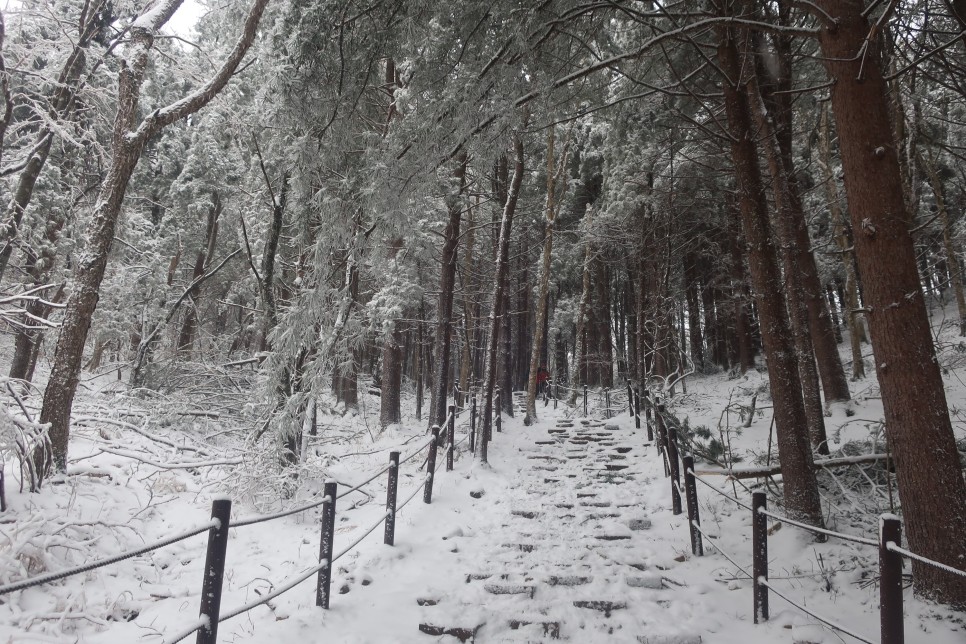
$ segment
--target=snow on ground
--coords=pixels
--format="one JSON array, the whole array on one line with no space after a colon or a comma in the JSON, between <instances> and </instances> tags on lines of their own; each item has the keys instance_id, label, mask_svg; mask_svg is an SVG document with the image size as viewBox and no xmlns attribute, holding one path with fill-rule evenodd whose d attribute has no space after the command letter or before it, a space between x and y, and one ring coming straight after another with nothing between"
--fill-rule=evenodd
<instances>
[{"instance_id":1,"label":"snow on ground","mask_svg":"<svg viewBox=\"0 0 966 644\"><path fill-rule=\"evenodd\" d=\"M706 541L704 558L691 555L686 515L671 515L670 487L657 452L626 412L611 420L594 411L588 420L563 404L539 408L540 421L526 428L519 413L490 444L490 465L480 464L460 445L454 472L438 471L432 505L421 502L422 455L401 465L399 503L418 492L397 518L395 547L382 545L382 527L335 564L330 611L315 607L315 576L264 605L219 625L218 642L273 644L278 641L383 642L452 642L474 633L477 642L565 641L678 643L851 642L772 594L770 622L753 625L750 579ZM292 499L277 498L286 484L258 477L264 466L232 432L208 441L223 421L200 415L190 422L150 419L150 401L133 398L107 375L84 391L72 442L70 475L48 481L40 495L21 492L7 463L8 512L0 516L0 584L95 560L185 531L208 522L211 499L226 492L236 498L233 519L319 501L324 478L336 478L342 491L386 466L391 448L410 455L427 437L410 412L405 423L379 435L367 427L375 396L361 414L327 418L323 432L311 442L301 484ZM149 554L37 588L15 592L0 599L0 642L160 643L196 623L205 547L204 533ZM877 550L833 539L820 545L799 529L770 522L769 552L771 581L788 598L873 641L878 641ZM260 598L318 563L321 507L300 514L230 531L222 613ZM735 467L766 461L771 416L765 379L754 372L734 380L723 374L688 379L686 394L679 385L670 410L694 426L705 425L742 460ZM875 539L877 513L889 510L889 488L883 481L857 488L858 474L839 470L835 478L823 474L829 528ZM744 569L751 565L750 512L698 485L703 530ZM868 447L881 437L881 404L873 378L854 384L855 402L828 410L833 451L848 443ZM906 641L950 644L966 642L964 616L914 598L909 588L905 593ZM386 477L381 477L338 501L335 551L348 545L377 520L384 507ZM966 394L957 373L961 345L948 339L943 356L958 436L964 436L959 411ZM749 491L710 475L703 479L748 503ZM755 412L749 427L742 426L756 391ZM771 496L772 511L783 511ZM464 415L457 434L467 430Z\"/></svg>"}]
</instances>

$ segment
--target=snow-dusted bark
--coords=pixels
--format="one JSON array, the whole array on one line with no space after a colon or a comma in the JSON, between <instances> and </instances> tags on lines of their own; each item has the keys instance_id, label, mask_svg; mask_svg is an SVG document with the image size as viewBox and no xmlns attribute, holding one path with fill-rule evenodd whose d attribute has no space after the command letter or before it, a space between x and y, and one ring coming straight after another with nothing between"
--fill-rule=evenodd
<instances>
[{"instance_id":1,"label":"snow-dusted bark","mask_svg":"<svg viewBox=\"0 0 966 644\"><path fill-rule=\"evenodd\" d=\"M113 242L118 219L129 182L147 142L166 126L201 109L223 89L237 69L255 37L256 29L269 0L255 0L247 16L242 33L228 57L213 77L196 91L170 106L154 111L138 124L140 94L155 37L183 0L168 0L158 3L135 21L131 27L118 77L117 108L112 134L110 166L102 183L87 236L87 249L78 262L71 285L71 292L54 355L54 363L44 396L40 422L49 423L53 458L38 454L39 469L45 471L52 465L61 470L66 468L70 413L78 382L84 348Z\"/></svg>"}]
</instances>

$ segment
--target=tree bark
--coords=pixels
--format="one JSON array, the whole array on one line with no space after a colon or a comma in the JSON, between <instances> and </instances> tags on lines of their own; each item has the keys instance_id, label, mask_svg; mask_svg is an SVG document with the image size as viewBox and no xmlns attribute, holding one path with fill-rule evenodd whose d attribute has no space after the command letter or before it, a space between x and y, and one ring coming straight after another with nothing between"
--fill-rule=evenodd
<instances>
[{"instance_id":1,"label":"tree bark","mask_svg":"<svg viewBox=\"0 0 966 644\"><path fill-rule=\"evenodd\" d=\"M52 464L60 471L66 469L71 407L78 383L84 348L105 272L118 218L129 181L148 140L168 125L198 111L220 92L231 78L254 39L256 29L268 0L255 0L246 20L242 34L225 62L212 79L196 92L171 106L154 111L134 129L139 113L139 96L155 35L181 4L181 0L171 0L131 26L128 45L131 58L122 62L119 74L118 107L112 134L112 159L97 200L87 238L87 249L78 262L54 357L54 363L44 396L40 423L50 423L51 458L44 453L34 454L38 472L47 472Z\"/></svg>"},{"instance_id":2,"label":"tree bark","mask_svg":"<svg viewBox=\"0 0 966 644\"><path fill-rule=\"evenodd\" d=\"M218 222L222 209L222 203L216 190L212 195L212 203L208 208L206 231L204 245L198 250L191 280L195 282L204 275L207 264L214 254L218 231ZM189 293L190 304L187 308L187 312L179 336L177 347L179 351L183 351L190 355L193 346L198 324L198 309L201 297L201 285L197 284Z\"/></svg>"},{"instance_id":3,"label":"tree bark","mask_svg":"<svg viewBox=\"0 0 966 644\"><path fill-rule=\"evenodd\" d=\"M559 207L567 187L565 174L569 147L569 137L565 144L560 165L556 166L555 149L555 130L550 128L547 138L547 191L545 213L544 240L538 286L535 329L530 357L526 407L525 425L537 421L536 402L538 384L537 376L541 363L547 317L550 272L555 222ZM557 184L562 182L562 190L558 193Z\"/></svg>"},{"instance_id":4,"label":"tree bark","mask_svg":"<svg viewBox=\"0 0 966 644\"><path fill-rule=\"evenodd\" d=\"M524 173L524 146L519 134L515 132L513 141L514 151L514 169L502 215L497 246L496 271L489 325L489 340L483 380L481 436L487 436L491 432L493 413L493 399L497 368L498 346L501 340L500 335L501 318L506 316L506 311L499 303L504 302L509 270L509 252L511 228ZM503 390L501 398L512 400L511 392Z\"/></svg>"},{"instance_id":5,"label":"tree bark","mask_svg":"<svg viewBox=\"0 0 966 644\"><path fill-rule=\"evenodd\" d=\"M869 37L871 27L864 15L865 3L858 0L816 0L815 4L837 21L834 29L826 26L819 32L824 64L833 84L832 105L836 120L857 261L863 280L863 298L867 309L878 379L882 393L887 435L895 463L910 549L923 556L961 569L966 558L966 540L953 535L966 535L966 491L929 322L916 269L915 251L901 186L899 162L893 139L878 41ZM918 594L953 604L966 604L966 578L913 561L914 588Z\"/></svg>"},{"instance_id":6,"label":"tree bark","mask_svg":"<svg viewBox=\"0 0 966 644\"><path fill-rule=\"evenodd\" d=\"M444 231L444 242L441 255L440 292L438 304L435 344L435 358L428 424L430 428L436 425L442 425L447 415L446 403L448 394L453 307L461 219L463 204L462 198L465 188L466 159L462 158L454 172L458 185L447 198L447 207L449 219Z\"/></svg>"},{"instance_id":7,"label":"tree bark","mask_svg":"<svg viewBox=\"0 0 966 644\"><path fill-rule=\"evenodd\" d=\"M803 398L812 446L822 455L829 454L818 376L812 339L818 323L810 330L808 310L805 302L804 275L807 271L804 264L811 263L814 272L814 262L810 252L800 253L796 233L808 235L804 228L804 217L800 207L796 208L793 185L781 153L777 134L761 93L756 73L751 73L745 86L749 107L758 129L760 145L764 151L772 181L776 225L785 272L785 295L798 358ZM817 285L817 273L812 274ZM801 223L802 230L796 230Z\"/></svg>"},{"instance_id":8,"label":"tree bark","mask_svg":"<svg viewBox=\"0 0 966 644\"><path fill-rule=\"evenodd\" d=\"M852 244L840 203L837 182L832 170L830 124L828 104L822 104L819 131L819 164L823 173L823 178L833 226L833 233L840 255L845 276L843 307L843 314L850 333L850 344L852 359L852 379L857 380L865 376L865 366L862 356L861 344L866 341L864 318L859 308L857 281Z\"/></svg>"},{"instance_id":9,"label":"tree bark","mask_svg":"<svg viewBox=\"0 0 966 644\"><path fill-rule=\"evenodd\" d=\"M782 289L776 251L770 237L768 209L758 163L747 96L740 88L748 73L748 60L739 58L738 45L727 27L719 27L718 62L726 77L722 84L738 193L742 227L747 244L748 261L761 325L761 332L769 373L769 385L772 393L780 459L784 473L784 500L788 513L817 527L823 524L817 481L812 467L813 461L805 415L798 361L783 299L773 296Z\"/></svg>"}]
</instances>

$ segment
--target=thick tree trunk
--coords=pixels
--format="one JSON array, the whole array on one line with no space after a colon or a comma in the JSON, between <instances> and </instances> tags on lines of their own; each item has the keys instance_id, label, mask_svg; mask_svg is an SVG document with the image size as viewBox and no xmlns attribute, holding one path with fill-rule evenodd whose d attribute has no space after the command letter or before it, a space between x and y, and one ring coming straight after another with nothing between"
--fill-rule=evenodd
<instances>
[{"instance_id":1,"label":"thick tree trunk","mask_svg":"<svg viewBox=\"0 0 966 644\"><path fill-rule=\"evenodd\" d=\"M820 33L823 62L833 83L832 97L854 237L855 254L863 280L863 299L866 305L886 421L886 429L895 463L910 549L923 556L962 569L966 553L966 491L926 309L917 275L914 247L901 186L900 168L891 131L885 82L882 73L878 41L869 38L870 26L863 14L866 4L859 0L816 0L815 4L837 20L834 30L825 26ZM966 604L966 578L913 561L914 587L919 594L949 603Z\"/></svg>"},{"instance_id":2,"label":"thick tree trunk","mask_svg":"<svg viewBox=\"0 0 966 644\"><path fill-rule=\"evenodd\" d=\"M769 371L769 384L772 394L780 460L784 474L784 500L788 513L817 527L823 524L817 481L812 467L813 459L810 447L797 356L783 299L774 296L782 290L776 251L771 241L767 203L761 178L747 97L737 84L749 73L748 61L739 59L738 46L727 27L719 27L718 61L727 78L722 84L731 139L731 151L737 183L742 227L747 244L748 258L758 311L762 338Z\"/></svg>"},{"instance_id":3,"label":"thick tree trunk","mask_svg":"<svg viewBox=\"0 0 966 644\"><path fill-rule=\"evenodd\" d=\"M498 347L501 341L501 319L506 313L500 303L506 301L505 292L508 280L510 238L512 223L524 174L524 148L520 135L514 134L514 170L503 211L497 244L496 272L489 323L489 339L484 370L480 433L484 436L489 435L492 427L494 390L497 372ZM502 399L512 399L511 392L503 390Z\"/></svg>"}]
</instances>

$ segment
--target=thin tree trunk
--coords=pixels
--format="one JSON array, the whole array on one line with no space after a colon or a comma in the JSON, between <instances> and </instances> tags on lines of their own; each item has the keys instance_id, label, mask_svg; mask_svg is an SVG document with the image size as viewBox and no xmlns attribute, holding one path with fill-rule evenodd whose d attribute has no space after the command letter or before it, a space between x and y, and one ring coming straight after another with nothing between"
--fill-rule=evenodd
<instances>
[{"instance_id":1,"label":"thin tree trunk","mask_svg":"<svg viewBox=\"0 0 966 644\"><path fill-rule=\"evenodd\" d=\"M887 93L880 60L879 41L868 37L871 27L864 13L866 4L859 0L815 0L815 4L837 21L835 29L822 28L819 38L823 55L822 61L832 81L832 105L836 120L858 265L863 279L863 299L870 313L868 317L885 415L887 435L895 463L910 549L925 557L960 569L966 559L966 540L952 535L966 535L966 483L963 479L941 375L916 269L915 254L889 116ZM966 603L966 578L913 561L914 588L920 595L959 605Z\"/></svg>"},{"instance_id":2,"label":"thin tree trunk","mask_svg":"<svg viewBox=\"0 0 966 644\"><path fill-rule=\"evenodd\" d=\"M507 195L500 226L497 248L496 271L489 325L489 340L483 378L481 437L490 434L492 426L494 389L496 380L498 349L501 340L500 335L501 318L506 316L506 310L501 310L501 302L504 302L509 269L509 252L511 228L524 173L524 147L519 134L514 134L514 171ZM512 398L510 391L502 391L502 399Z\"/></svg>"},{"instance_id":3,"label":"thin tree trunk","mask_svg":"<svg viewBox=\"0 0 966 644\"><path fill-rule=\"evenodd\" d=\"M803 283L805 270L804 265L812 258L809 252L806 259L797 250L796 229L798 222L804 227L804 216L794 206L793 188L785 164L782 159L777 135L760 91L756 73L751 72L745 86L750 110L758 128L760 145L764 151L771 177L776 212L775 217L785 271L785 295L798 358L803 398L812 446L821 454L829 454L818 376Z\"/></svg>"},{"instance_id":4,"label":"thin tree trunk","mask_svg":"<svg viewBox=\"0 0 966 644\"><path fill-rule=\"evenodd\" d=\"M926 171L935 198L943 233L943 245L950 278L950 284L955 296L959 318L959 324L960 336L966 336L966 299L964 295L962 274L960 268L960 263L955 250L951 219L947 207L942 183L931 155L920 155L920 160Z\"/></svg>"},{"instance_id":5,"label":"thin tree trunk","mask_svg":"<svg viewBox=\"0 0 966 644\"><path fill-rule=\"evenodd\" d=\"M555 129L550 128L547 138L547 191L545 213L544 240L541 265L538 281L535 330L530 357L526 407L525 424L531 424L537 420L536 407L536 400L538 384L537 377L541 365L541 359L546 329L551 261L556 216L559 210L559 206L567 187L566 178L567 159L569 147L569 136L564 148L560 165L556 166L554 145L555 141ZM562 182L562 188L558 194L557 184Z\"/></svg>"},{"instance_id":6,"label":"thin tree trunk","mask_svg":"<svg viewBox=\"0 0 966 644\"><path fill-rule=\"evenodd\" d=\"M592 259L592 248L589 241L585 240L585 252L582 276L582 292L578 307L573 359L571 367L572 371L570 381L571 392L568 398L569 404L574 405L581 385L586 383L583 374L586 335L585 335L587 311L590 294L590 270ZM587 231L592 224L592 211L588 208L584 217L585 222L583 226Z\"/></svg>"},{"instance_id":7,"label":"thin tree trunk","mask_svg":"<svg viewBox=\"0 0 966 644\"><path fill-rule=\"evenodd\" d=\"M448 391L453 308L460 228L465 186L466 158L462 158L454 172L458 185L447 198L448 222L444 231L444 242L442 250L440 280L440 290L437 317L433 379L431 390L431 402L428 417L428 426L442 425L447 415L446 405Z\"/></svg>"},{"instance_id":8,"label":"thin tree trunk","mask_svg":"<svg viewBox=\"0 0 966 644\"><path fill-rule=\"evenodd\" d=\"M205 272L206 266L214 254L218 231L218 220L222 210L222 203L216 190L212 195L213 201L208 210L205 242L203 247L198 250L192 276L192 281L197 281ZM198 324L198 309L201 297L201 288L200 284L193 288L189 294L190 303L179 337L177 346L178 350L190 354L193 346Z\"/></svg>"},{"instance_id":9,"label":"thin tree trunk","mask_svg":"<svg viewBox=\"0 0 966 644\"><path fill-rule=\"evenodd\" d=\"M849 330L852 359L852 379L857 380L865 376L865 366L862 357L861 344L866 341L863 315L858 311L859 306L856 274L851 240L846 228L845 217L840 206L837 182L832 171L831 154L831 142L828 103L822 103L819 132L819 162L822 172L833 225L833 234L840 253L845 278L843 308L843 315Z\"/></svg>"}]
</instances>

